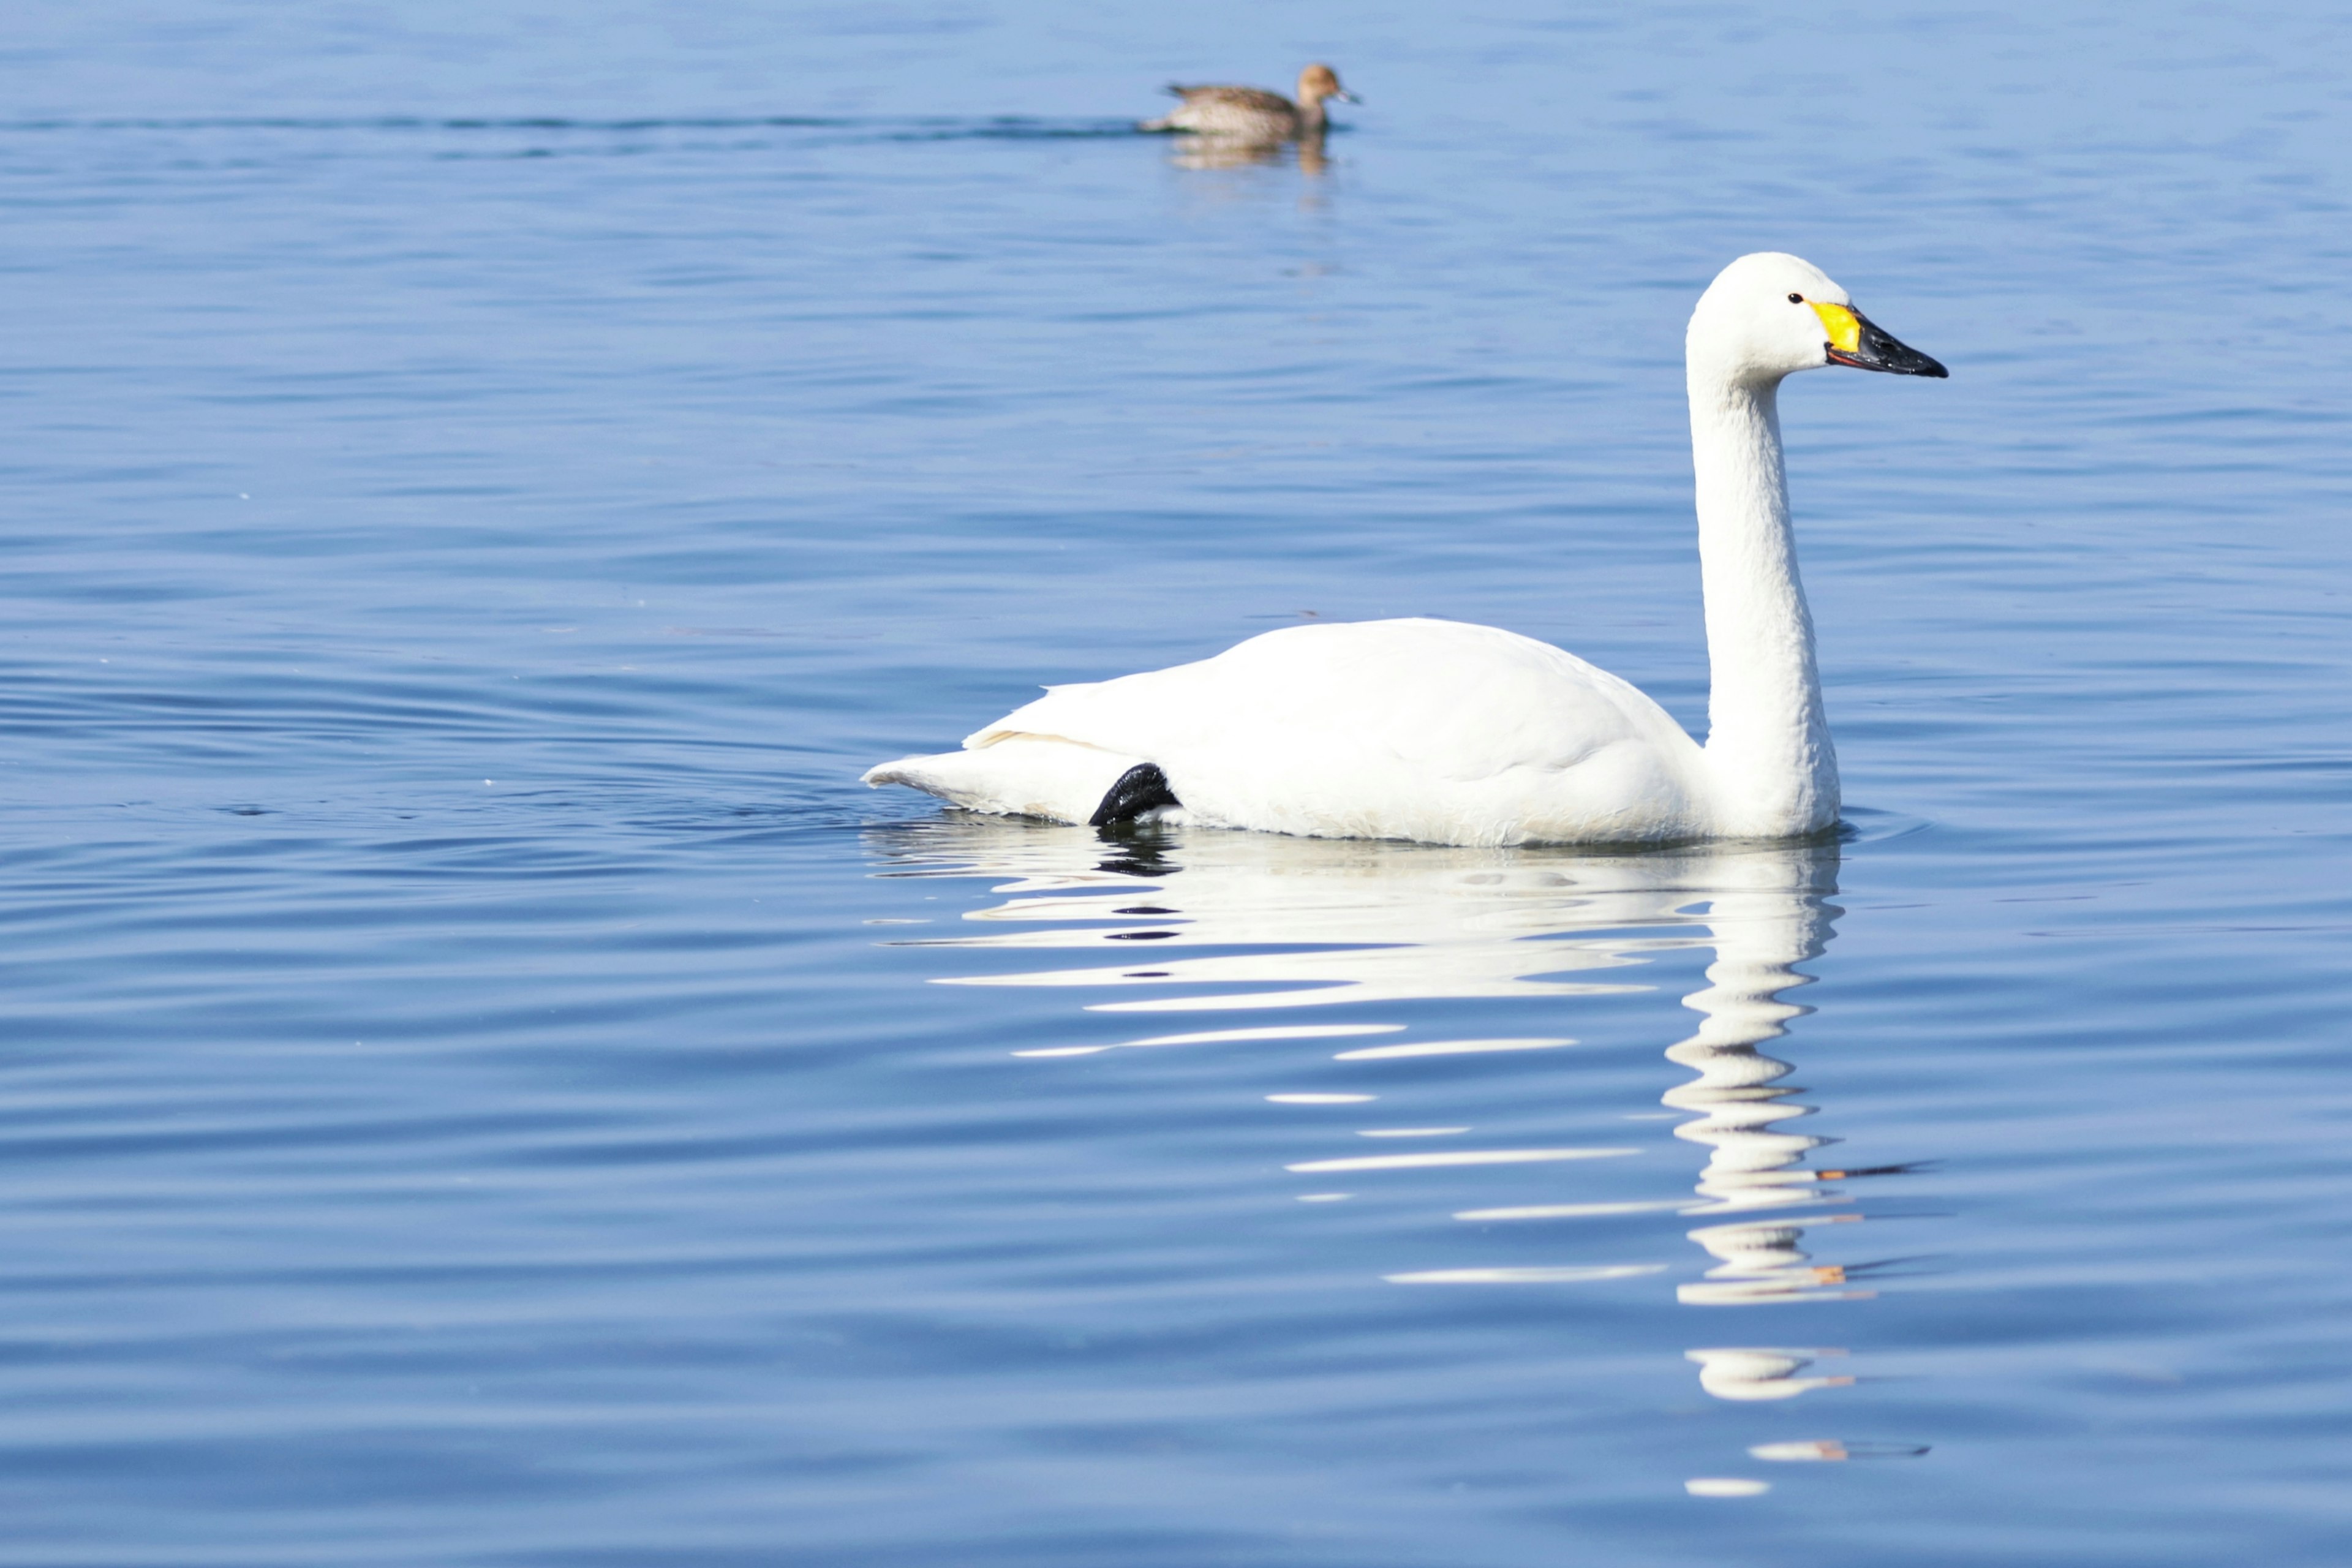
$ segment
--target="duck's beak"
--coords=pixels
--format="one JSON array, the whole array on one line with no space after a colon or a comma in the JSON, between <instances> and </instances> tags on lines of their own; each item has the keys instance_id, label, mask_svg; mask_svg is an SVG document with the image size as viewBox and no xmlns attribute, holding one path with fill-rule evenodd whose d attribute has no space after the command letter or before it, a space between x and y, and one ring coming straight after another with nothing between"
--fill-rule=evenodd
<instances>
[{"instance_id":1,"label":"duck's beak","mask_svg":"<svg viewBox=\"0 0 2352 1568\"><path fill-rule=\"evenodd\" d=\"M1944 364L1893 338L1852 307L1809 300L1829 334L1826 345L1829 359L1834 363L1865 370L1945 379L1949 374Z\"/></svg>"},{"instance_id":2,"label":"duck's beak","mask_svg":"<svg viewBox=\"0 0 2352 1568\"><path fill-rule=\"evenodd\" d=\"M1358 95L1351 91L1343 88L1337 90L1331 95L1340 100L1354 104L1360 104L1362 100Z\"/></svg>"}]
</instances>

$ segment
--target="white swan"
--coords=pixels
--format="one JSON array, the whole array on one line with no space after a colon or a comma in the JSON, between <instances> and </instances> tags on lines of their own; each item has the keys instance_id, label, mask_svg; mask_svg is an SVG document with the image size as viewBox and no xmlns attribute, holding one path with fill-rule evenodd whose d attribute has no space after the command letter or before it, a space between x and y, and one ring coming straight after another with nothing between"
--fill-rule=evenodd
<instances>
[{"instance_id":1,"label":"white swan","mask_svg":"<svg viewBox=\"0 0 2352 1568\"><path fill-rule=\"evenodd\" d=\"M1778 385L1790 373L1831 364L1943 378L1944 366L1889 337L1853 308L1847 291L1796 256L1759 252L1727 266L1698 300L1685 338L1705 615L1711 669L1708 739L1702 748L1656 703L1628 683L1559 649L1500 629L1425 618L1302 626L1261 635L1208 660L1097 683L1062 686L969 737L960 752L887 762L863 775L868 784L906 784L967 809L1100 826L1154 815L1210 826L1321 837L1392 838L1465 845L1664 842L1811 835L1836 823L1840 791L1790 521L1777 412Z\"/></svg>"}]
</instances>

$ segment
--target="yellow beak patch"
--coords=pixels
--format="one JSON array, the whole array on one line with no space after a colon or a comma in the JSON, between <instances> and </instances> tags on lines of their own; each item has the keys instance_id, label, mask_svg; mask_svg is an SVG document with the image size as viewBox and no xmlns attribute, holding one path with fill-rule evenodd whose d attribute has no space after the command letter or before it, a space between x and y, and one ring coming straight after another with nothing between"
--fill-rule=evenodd
<instances>
[{"instance_id":1,"label":"yellow beak patch","mask_svg":"<svg viewBox=\"0 0 2352 1568\"><path fill-rule=\"evenodd\" d=\"M1861 327L1860 322L1853 311L1843 306L1815 301L1807 301L1822 321L1827 332L1830 345L1841 353L1852 353L1858 350Z\"/></svg>"}]
</instances>

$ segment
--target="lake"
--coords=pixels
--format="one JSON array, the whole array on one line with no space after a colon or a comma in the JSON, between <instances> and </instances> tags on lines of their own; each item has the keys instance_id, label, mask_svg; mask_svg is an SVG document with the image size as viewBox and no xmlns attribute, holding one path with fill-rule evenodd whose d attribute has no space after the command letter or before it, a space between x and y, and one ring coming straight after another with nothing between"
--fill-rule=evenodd
<instances>
[{"instance_id":1,"label":"lake","mask_svg":"<svg viewBox=\"0 0 2352 1568\"><path fill-rule=\"evenodd\" d=\"M31 1564L1086 1564L1413 1568L1770 1563L2326 1568L2352 1557L2350 736L2352 101L2339 8L1937 8L1195 6L1118 15L1067 3L68 5L47 0L0 39L5 350L0 356L0 759L6 1203L0 1205L0 1562ZM1119 835L962 815L855 782L869 763L954 742L1049 683L1158 667L1300 620L1427 614L1499 625L1573 648L1702 726L1706 701L1680 345L1692 301L1725 261L1760 247L1804 254L1953 377L1805 376L1782 399L1799 534L1849 811L1839 842L1626 854L1439 848L1165 828ZM1360 95L1320 159L1209 160L1130 131L1169 79L1286 82L1322 58Z\"/></svg>"}]
</instances>

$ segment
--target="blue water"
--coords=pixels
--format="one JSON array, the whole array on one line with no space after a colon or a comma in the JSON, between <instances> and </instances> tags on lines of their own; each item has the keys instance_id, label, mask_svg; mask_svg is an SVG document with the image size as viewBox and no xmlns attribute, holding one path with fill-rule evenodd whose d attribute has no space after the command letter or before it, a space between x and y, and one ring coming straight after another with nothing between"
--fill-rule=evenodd
<instances>
[{"instance_id":1,"label":"blue water","mask_svg":"<svg viewBox=\"0 0 2352 1568\"><path fill-rule=\"evenodd\" d=\"M0 1563L43 1563L1693 1565L2336 1565L2352 1556L2352 1081L2347 1075L2352 542L2350 23L2329 7L1661 8L874 5L63 5L20 6L0 43L0 831L6 1197L0 1214ZM1035 689L1198 656L1302 616L1452 615L1561 641L1701 721L1705 697L1678 350L1689 302L1725 259L1760 247L1806 254L1953 379L1806 376L1783 399L1802 551L1851 811L1840 845L1612 857L1079 830L960 817L854 782L872 761L949 743ZM1284 81L1320 56L1363 95L1325 162L1214 166L1122 130L1168 78Z\"/></svg>"}]
</instances>

